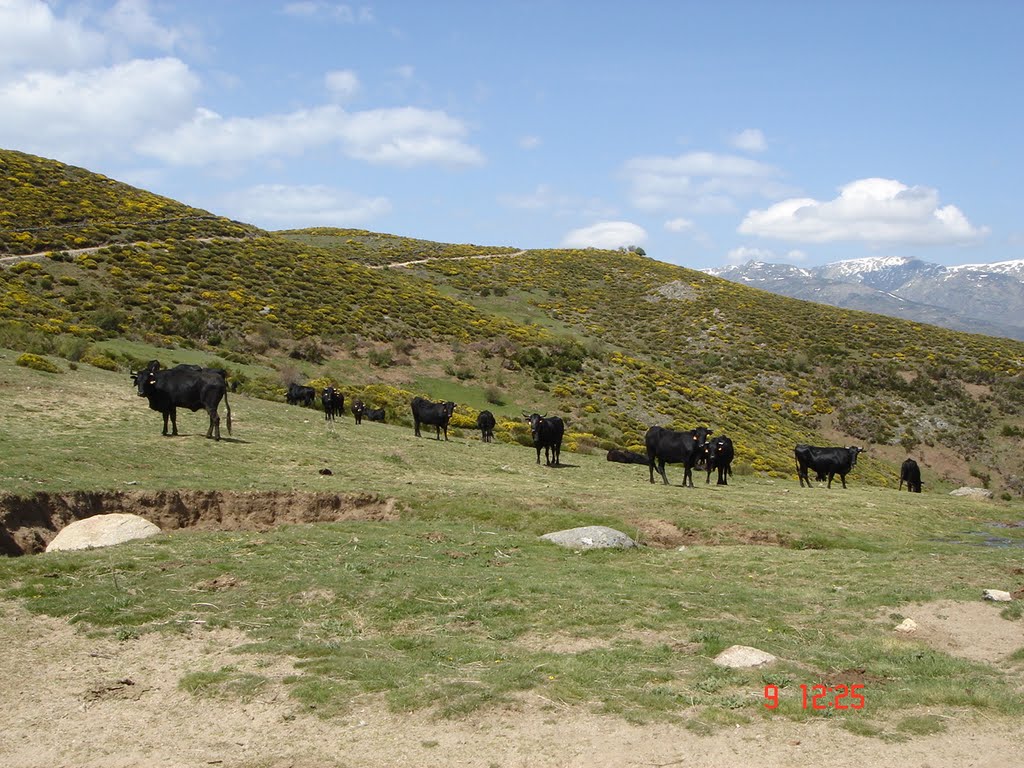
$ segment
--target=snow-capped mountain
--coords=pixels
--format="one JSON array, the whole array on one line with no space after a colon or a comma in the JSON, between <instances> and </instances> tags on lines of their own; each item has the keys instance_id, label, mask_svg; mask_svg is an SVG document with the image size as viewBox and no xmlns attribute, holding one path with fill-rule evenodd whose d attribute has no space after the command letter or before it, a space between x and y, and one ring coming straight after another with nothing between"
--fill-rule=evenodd
<instances>
[{"instance_id":1,"label":"snow-capped mountain","mask_svg":"<svg viewBox=\"0 0 1024 768\"><path fill-rule=\"evenodd\" d=\"M704 270L709 274L788 296L846 308L869 311L942 326L953 329L1024 340L1024 259L987 264L970 264L948 267L906 257L875 257L843 261L811 268L753 261L737 266Z\"/></svg>"}]
</instances>

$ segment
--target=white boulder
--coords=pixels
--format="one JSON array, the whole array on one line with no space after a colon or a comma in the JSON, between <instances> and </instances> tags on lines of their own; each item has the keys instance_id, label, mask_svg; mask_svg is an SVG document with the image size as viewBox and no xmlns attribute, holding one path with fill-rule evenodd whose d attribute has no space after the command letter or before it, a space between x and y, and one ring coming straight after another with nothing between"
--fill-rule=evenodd
<instances>
[{"instance_id":1,"label":"white boulder","mask_svg":"<svg viewBox=\"0 0 1024 768\"><path fill-rule=\"evenodd\" d=\"M64 528L50 541L46 548L45 552L75 550L104 547L135 539L147 538L160 533L160 528L153 523L137 515L120 513L98 515L75 521Z\"/></svg>"},{"instance_id":2,"label":"white boulder","mask_svg":"<svg viewBox=\"0 0 1024 768\"><path fill-rule=\"evenodd\" d=\"M714 658L713 663L721 667L736 668L750 668L762 666L777 661L777 657L771 654L749 646L735 645L724 650Z\"/></svg>"}]
</instances>

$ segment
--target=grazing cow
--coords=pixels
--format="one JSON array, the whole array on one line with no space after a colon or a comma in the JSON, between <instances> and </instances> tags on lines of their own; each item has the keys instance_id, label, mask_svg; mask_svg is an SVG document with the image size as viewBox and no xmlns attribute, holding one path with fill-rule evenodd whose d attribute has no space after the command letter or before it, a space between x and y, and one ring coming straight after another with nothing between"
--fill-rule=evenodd
<instances>
[{"instance_id":1,"label":"grazing cow","mask_svg":"<svg viewBox=\"0 0 1024 768\"><path fill-rule=\"evenodd\" d=\"M313 407L316 396L316 391L314 387L300 385L292 382L288 387L286 394L286 400L289 405L299 405L307 407Z\"/></svg>"},{"instance_id":2,"label":"grazing cow","mask_svg":"<svg viewBox=\"0 0 1024 768\"><path fill-rule=\"evenodd\" d=\"M606 461L631 464L641 464L645 465L649 462L646 456L637 452L621 449L611 449L607 452Z\"/></svg>"},{"instance_id":3,"label":"grazing cow","mask_svg":"<svg viewBox=\"0 0 1024 768\"><path fill-rule=\"evenodd\" d=\"M479 413L477 421L477 427L481 432L481 439L484 443L493 441L493 432L496 422L494 415L488 410L484 410Z\"/></svg>"},{"instance_id":4,"label":"grazing cow","mask_svg":"<svg viewBox=\"0 0 1024 768\"><path fill-rule=\"evenodd\" d=\"M336 416L343 415L344 411L344 395L338 390L333 387L325 387L322 392L321 401L324 411L325 421L334 421Z\"/></svg>"},{"instance_id":5,"label":"grazing cow","mask_svg":"<svg viewBox=\"0 0 1024 768\"><path fill-rule=\"evenodd\" d=\"M131 375L139 397L147 397L151 409L163 415L163 435L168 435L168 419L171 424L173 436L177 436L176 411L177 407L188 408L194 412L204 408L209 416L208 438L220 439L220 418L218 413L219 403L223 397L226 409L226 424L229 435L231 434L231 412L227 396L226 374L223 370L204 368L193 365L181 365L161 371L159 362L154 360L143 370Z\"/></svg>"},{"instance_id":6,"label":"grazing cow","mask_svg":"<svg viewBox=\"0 0 1024 768\"><path fill-rule=\"evenodd\" d=\"M864 449L856 446L840 447L819 447L800 444L795 447L794 452L801 487L811 487L811 482L808 476L808 470L814 470L819 480L827 476L829 489L836 473L840 476L843 488L846 489L845 477L852 469L856 465L857 457Z\"/></svg>"},{"instance_id":7,"label":"grazing cow","mask_svg":"<svg viewBox=\"0 0 1024 768\"><path fill-rule=\"evenodd\" d=\"M564 421L558 416L546 417L535 413L528 416L524 413L525 421L530 424L532 440L537 452L537 463L540 464L540 452L543 447L545 454L545 465L550 466L560 466L560 450L564 432Z\"/></svg>"},{"instance_id":8,"label":"grazing cow","mask_svg":"<svg viewBox=\"0 0 1024 768\"><path fill-rule=\"evenodd\" d=\"M367 420L375 422L385 422L385 409L383 408L376 409L368 408L364 408L364 415Z\"/></svg>"},{"instance_id":9,"label":"grazing cow","mask_svg":"<svg viewBox=\"0 0 1024 768\"><path fill-rule=\"evenodd\" d=\"M411 402L411 406L414 423L414 430L417 437L421 436L419 425L434 426L436 430L436 438L440 440L441 431L444 431L445 440L448 441L447 429L455 408L455 403L451 401L443 402L432 402L424 398L416 397Z\"/></svg>"},{"instance_id":10,"label":"grazing cow","mask_svg":"<svg viewBox=\"0 0 1024 768\"><path fill-rule=\"evenodd\" d=\"M704 426L687 431L677 431L653 425L644 436L647 449L647 462L650 473L650 483L654 483L654 470L656 461L664 484L668 484L667 476L664 468L666 463L682 463L684 467L683 486L693 487L692 470L700 457L712 431Z\"/></svg>"},{"instance_id":11,"label":"grazing cow","mask_svg":"<svg viewBox=\"0 0 1024 768\"><path fill-rule=\"evenodd\" d=\"M725 436L719 436L706 443L704 450L705 464L707 474L706 485L710 482L711 472L717 469L718 476L716 485L728 485L727 476L732 475L731 463L734 457L734 446L732 440Z\"/></svg>"},{"instance_id":12,"label":"grazing cow","mask_svg":"<svg viewBox=\"0 0 1024 768\"><path fill-rule=\"evenodd\" d=\"M909 492L921 493L921 477L920 468L916 461L911 458L907 458L901 465L899 490L901 490L905 481Z\"/></svg>"}]
</instances>

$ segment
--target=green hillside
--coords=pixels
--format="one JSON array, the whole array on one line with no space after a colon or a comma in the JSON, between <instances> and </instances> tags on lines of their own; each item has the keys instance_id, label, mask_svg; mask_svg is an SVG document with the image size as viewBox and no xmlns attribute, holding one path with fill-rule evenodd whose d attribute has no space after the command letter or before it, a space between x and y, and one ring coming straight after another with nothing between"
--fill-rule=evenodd
<instances>
[{"instance_id":1,"label":"green hillside","mask_svg":"<svg viewBox=\"0 0 1024 768\"><path fill-rule=\"evenodd\" d=\"M520 251L512 247L442 244L358 230L318 229L266 234L60 163L4 151L0 246L10 255L49 250L45 256L0 264L0 346L125 368L151 356L181 356L156 350L191 349L228 367L248 394L280 400L288 380L335 382L351 393L373 391L401 423L408 393L456 398L463 424L488 405L500 415L499 438L513 442L525 439L514 420L522 409L559 413L569 421L569 450L602 451L613 446L639 447L648 426L656 423L683 429L704 423L737 442L739 472L793 478L793 443L867 445L855 473L858 482L895 485L894 466L910 453L925 463L926 484L972 482L1015 496L1024 488L1019 457L1024 424L1024 344L787 299L631 253L606 251ZM65 251L84 244L104 247L77 255Z\"/></svg>"},{"instance_id":2,"label":"green hillside","mask_svg":"<svg viewBox=\"0 0 1024 768\"><path fill-rule=\"evenodd\" d=\"M43 252L85 248L106 244L168 238L241 237L253 234L257 229L130 186L80 168L10 150L0 150L0 257Z\"/></svg>"}]
</instances>

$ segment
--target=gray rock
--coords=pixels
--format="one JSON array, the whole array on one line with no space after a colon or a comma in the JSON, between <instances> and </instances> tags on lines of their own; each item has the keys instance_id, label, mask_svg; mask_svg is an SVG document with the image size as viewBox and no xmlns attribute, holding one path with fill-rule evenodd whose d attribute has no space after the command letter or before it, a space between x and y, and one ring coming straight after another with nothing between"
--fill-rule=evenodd
<instances>
[{"instance_id":1,"label":"gray rock","mask_svg":"<svg viewBox=\"0 0 1024 768\"><path fill-rule=\"evenodd\" d=\"M1008 602L1012 601L1012 596L1009 592L995 589L985 589L983 592L983 598L986 600L1001 602Z\"/></svg>"},{"instance_id":2,"label":"gray rock","mask_svg":"<svg viewBox=\"0 0 1024 768\"><path fill-rule=\"evenodd\" d=\"M46 552L75 550L104 547L135 539L146 538L160 533L159 527L137 515L121 513L99 515L76 521L63 528L46 547Z\"/></svg>"},{"instance_id":3,"label":"gray rock","mask_svg":"<svg viewBox=\"0 0 1024 768\"><path fill-rule=\"evenodd\" d=\"M540 538L565 547L581 550L608 548L616 548L625 549L636 547L636 542L625 534L609 527L601 526L585 526L546 534L541 536Z\"/></svg>"},{"instance_id":4,"label":"gray rock","mask_svg":"<svg viewBox=\"0 0 1024 768\"><path fill-rule=\"evenodd\" d=\"M752 647L738 645L734 645L721 652L713 661L717 666L731 668L750 668L762 666L777 661L777 657L771 654Z\"/></svg>"},{"instance_id":5,"label":"gray rock","mask_svg":"<svg viewBox=\"0 0 1024 768\"><path fill-rule=\"evenodd\" d=\"M974 487L962 487L951 492L949 495L959 497L964 497L978 499L992 499L994 495L992 491L986 489Z\"/></svg>"}]
</instances>

